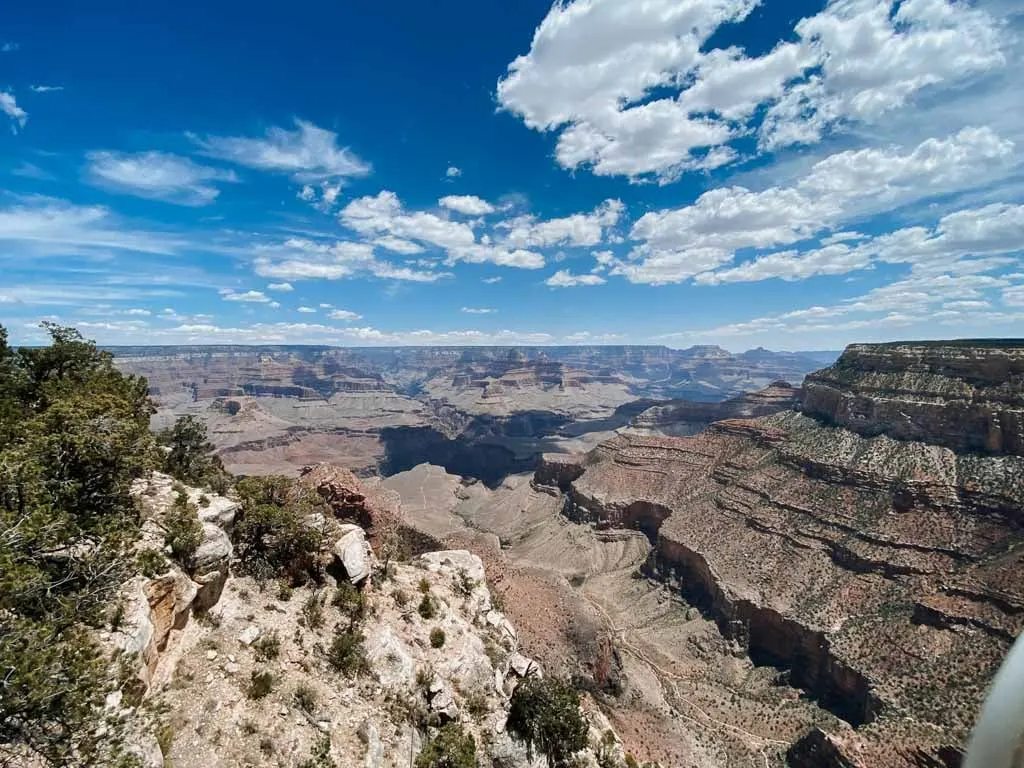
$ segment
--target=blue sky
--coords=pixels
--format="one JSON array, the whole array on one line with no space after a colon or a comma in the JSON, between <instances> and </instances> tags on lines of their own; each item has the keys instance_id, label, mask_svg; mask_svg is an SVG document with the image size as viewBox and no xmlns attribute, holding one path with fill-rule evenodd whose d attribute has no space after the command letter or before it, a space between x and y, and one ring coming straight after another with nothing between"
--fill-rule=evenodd
<instances>
[{"instance_id":1,"label":"blue sky","mask_svg":"<svg viewBox=\"0 0 1024 768\"><path fill-rule=\"evenodd\" d=\"M834 348L853 341L1021 335L1024 328L1024 101L1018 89L1024 50L1024 14L1013 0L796 3L780 0L575 0L550 7L547 3L307 3L288 9L265 3L23 3L0 10L0 319L17 342L39 342L41 318L75 325L102 343L558 344L565 343L717 343L727 348Z\"/></svg>"}]
</instances>

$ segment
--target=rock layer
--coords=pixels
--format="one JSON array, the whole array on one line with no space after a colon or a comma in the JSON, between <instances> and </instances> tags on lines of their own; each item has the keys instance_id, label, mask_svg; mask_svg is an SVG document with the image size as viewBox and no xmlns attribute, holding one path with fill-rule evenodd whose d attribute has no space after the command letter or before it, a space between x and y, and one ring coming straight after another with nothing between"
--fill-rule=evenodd
<instances>
[{"instance_id":1,"label":"rock layer","mask_svg":"<svg viewBox=\"0 0 1024 768\"><path fill-rule=\"evenodd\" d=\"M828 755L829 765L916 765L962 747L987 684L1024 622L1024 460L1016 454L1013 426L1018 410L1020 351L1016 345L978 347L954 345L855 345L833 367L811 377L799 398L803 413L790 410L755 419L721 421L692 438L620 433L577 462L543 468L537 482L569 481L567 513L578 520L645 531L654 545L647 572L673 584L717 622L723 634L758 662L788 669L788 678L851 725L841 739L813 738L795 750L797 754ZM982 412L1009 426L998 445L979 433ZM944 424L935 409L941 400L957 427ZM889 418L897 407L909 413L896 425Z\"/></svg>"}]
</instances>

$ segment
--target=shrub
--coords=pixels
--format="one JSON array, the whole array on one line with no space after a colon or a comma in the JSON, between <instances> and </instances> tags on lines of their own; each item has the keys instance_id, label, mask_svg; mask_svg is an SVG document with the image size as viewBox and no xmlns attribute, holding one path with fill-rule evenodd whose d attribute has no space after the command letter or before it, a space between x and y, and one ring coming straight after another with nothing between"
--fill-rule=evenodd
<instances>
[{"instance_id":1,"label":"shrub","mask_svg":"<svg viewBox=\"0 0 1024 768\"><path fill-rule=\"evenodd\" d=\"M425 620L432 620L436 615L436 608L434 602L429 594L423 594L422 598L417 609L420 616Z\"/></svg>"},{"instance_id":2,"label":"shrub","mask_svg":"<svg viewBox=\"0 0 1024 768\"><path fill-rule=\"evenodd\" d=\"M276 680L273 674L269 671L262 671L252 670L250 677L250 683L246 693L247 697L254 700L262 699L268 695L273 691L276 684Z\"/></svg>"},{"instance_id":3,"label":"shrub","mask_svg":"<svg viewBox=\"0 0 1024 768\"><path fill-rule=\"evenodd\" d=\"M309 714L313 714L317 703L317 696L315 690L301 682L295 689L293 698L296 705L302 710Z\"/></svg>"},{"instance_id":4,"label":"shrub","mask_svg":"<svg viewBox=\"0 0 1024 768\"><path fill-rule=\"evenodd\" d=\"M282 581L278 583L277 599L282 602L289 602L292 596L293 589L286 581Z\"/></svg>"},{"instance_id":5,"label":"shrub","mask_svg":"<svg viewBox=\"0 0 1024 768\"><path fill-rule=\"evenodd\" d=\"M201 494L198 499L198 506L201 508L208 508L211 502L209 498L206 494Z\"/></svg>"},{"instance_id":6,"label":"shrub","mask_svg":"<svg viewBox=\"0 0 1024 768\"><path fill-rule=\"evenodd\" d=\"M166 572L169 566L169 562L163 552L155 549L146 549L139 552L136 558L137 569L148 578L153 578Z\"/></svg>"},{"instance_id":7,"label":"shrub","mask_svg":"<svg viewBox=\"0 0 1024 768\"><path fill-rule=\"evenodd\" d=\"M88 629L105 623L116 591L133 572L140 519L130 492L131 483L154 465L158 457L148 425L153 409L144 379L123 375L113 364L111 354L84 340L75 330L44 323L51 338L50 346L15 349L8 346L6 330L0 325L0 676L0 763L22 759L7 752L12 744L42 765L101 764L108 760L111 745L119 742L116 732L103 729L103 699L110 689L105 666Z\"/></svg>"},{"instance_id":8,"label":"shrub","mask_svg":"<svg viewBox=\"0 0 1024 768\"><path fill-rule=\"evenodd\" d=\"M354 676L365 670L368 666L365 654L364 642L365 638L362 632L351 627L343 628L339 625L335 629L330 647L327 654L327 660L335 670L347 676Z\"/></svg>"},{"instance_id":9,"label":"shrub","mask_svg":"<svg viewBox=\"0 0 1024 768\"><path fill-rule=\"evenodd\" d=\"M430 583L425 577L421 577L418 583L418 589L421 594L425 595L429 594L430 590Z\"/></svg>"},{"instance_id":10,"label":"shrub","mask_svg":"<svg viewBox=\"0 0 1024 768\"><path fill-rule=\"evenodd\" d=\"M448 723L439 729L436 735L425 743L415 761L415 768L476 768L476 745L473 736L465 732L461 726L455 723Z\"/></svg>"},{"instance_id":11,"label":"shrub","mask_svg":"<svg viewBox=\"0 0 1024 768\"><path fill-rule=\"evenodd\" d=\"M409 603L409 597L407 593L400 589L397 589L391 593L392 597L399 608L403 608Z\"/></svg>"},{"instance_id":12,"label":"shrub","mask_svg":"<svg viewBox=\"0 0 1024 768\"><path fill-rule=\"evenodd\" d=\"M276 631L273 631L258 638L252 645L254 654L258 660L265 661L274 660L279 656L280 648L280 641Z\"/></svg>"},{"instance_id":13,"label":"shrub","mask_svg":"<svg viewBox=\"0 0 1024 768\"><path fill-rule=\"evenodd\" d=\"M164 531L164 544L169 546L173 557L184 565L190 566L203 537L203 528L198 516L198 508L188 500L185 495L179 495L163 519L161 524Z\"/></svg>"},{"instance_id":14,"label":"shrub","mask_svg":"<svg viewBox=\"0 0 1024 768\"><path fill-rule=\"evenodd\" d=\"M361 621L365 616L367 608L366 594L346 580L342 580L338 586L332 601L332 605L338 608L349 620L350 625L354 625Z\"/></svg>"},{"instance_id":15,"label":"shrub","mask_svg":"<svg viewBox=\"0 0 1024 768\"><path fill-rule=\"evenodd\" d=\"M196 485L217 484L225 478L226 473L219 458L213 456L214 447L208 440L206 424L196 416L189 415L178 418L173 426L158 433L157 441L168 449L164 455L163 470L174 477Z\"/></svg>"},{"instance_id":16,"label":"shrub","mask_svg":"<svg viewBox=\"0 0 1024 768\"><path fill-rule=\"evenodd\" d=\"M336 764L330 755L331 743L329 735L321 735L318 738L311 751L311 757L299 764L299 768L336 768Z\"/></svg>"},{"instance_id":17,"label":"shrub","mask_svg":"<svg viewBox=\"0 0 1024 768\"><path fill-rule=\"evenodd\" d=\"M569 765L573 754L587 746L588 727L579 710L579 694L566 682L554 677L531 677L522 681L516 688L511 698L508 725L509 730L525 742L530 750L538 749L545 757L550 768L564 768Z\"/></svg>"},{"instance_id":18,"label":"shrub","mask_svg":"<svg viewBox=\"0 0 1024 768\"><path fill-rule=\"evenodd\" d=\"M323 625L323 600L317 592L313 592L303 605L302 612L307 625L311 629L317 629Z\"/></svg>"},{"instance_id":19,"label":"shrub","mask_svg":"<svg viewBox=\"0 0 1024 768\"><path fill-rule=\"evenodd\" d=\"M321 533L302 521L316 506L308 493L287 477L246 477L239 481L236 488L241 500L241 507L233 531L233 542L240 569L260 581L283 576L293 582L301 583L320 576L316 557L321 545Z\"/></svg>"},{"instance_id":20,"label":"shrub","mask_svg":"<svg viewBox=\"0 0 1024 768\"><path fill-rule=\"evenodd\" d=\"M445 644L446 638L444 630L439 627L435 627L430 633L430 643L432 648L439 649Z\"/></svg>"}]
</instances>

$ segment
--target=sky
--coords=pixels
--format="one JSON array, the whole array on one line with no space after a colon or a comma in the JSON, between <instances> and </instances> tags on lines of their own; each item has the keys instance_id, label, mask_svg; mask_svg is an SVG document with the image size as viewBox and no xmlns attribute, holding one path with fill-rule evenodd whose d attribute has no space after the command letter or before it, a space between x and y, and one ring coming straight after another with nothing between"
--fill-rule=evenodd
<instances>
[{"instance_id":1,"label":"sky","mask_svg":"<svg viewBox=\"0 0 1024 768\"><path fill-rule=\"evenodd\" d=\"M728 349L834 349L859 341L1024 335L1024 6L1015 0L834 0L592 0L481 2L302 3L286 9L260 0L162 3L41 1L5 4L0 13L0 320L16 343L42 343L41 320L73 325L102 344L287 343L352 345L457 344L718 344Z\"/></svg>"}]
</instances>

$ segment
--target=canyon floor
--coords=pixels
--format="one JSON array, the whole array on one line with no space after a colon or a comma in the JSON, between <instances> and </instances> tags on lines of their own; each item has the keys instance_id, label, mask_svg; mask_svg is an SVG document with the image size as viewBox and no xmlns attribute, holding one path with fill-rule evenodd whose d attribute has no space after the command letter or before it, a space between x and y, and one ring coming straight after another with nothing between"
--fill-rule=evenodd
<instances>
[{"instance_id":1,"label":"canyon floor","mask_svg":"<svg viewBox=\"0 0 1024 768\"><path fill-rule=\"evenodd\" d=\"M652 545L640 531L595 531L591 526L569 522L561 513L561 499L534 487L532 474L513 475L494 491L479 483L465 484L439 467L425 464L381 481L382 486L399 493L407 521L450 544L467 546L484 559L495 592L504 599L506 612L519 628L524 651L549 668L593 676L595 663L613 647L611 664L624 689L616 696L605 694L597 696L629 752L668 766L782 766L787 748L813 724L841 732L843 723L787 685L780 685L780 672L770 667L756 667L742 651L724 639L717 626L670 587L639 574Z\"/></svg>"}]
</instances>

